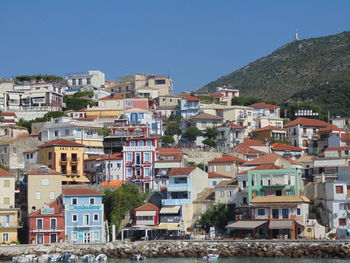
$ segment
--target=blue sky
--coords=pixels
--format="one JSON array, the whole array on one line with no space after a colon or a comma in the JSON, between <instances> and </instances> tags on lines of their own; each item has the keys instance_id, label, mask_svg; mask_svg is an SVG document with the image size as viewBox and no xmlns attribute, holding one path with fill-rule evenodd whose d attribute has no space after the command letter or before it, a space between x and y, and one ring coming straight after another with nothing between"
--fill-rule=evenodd
<instances>
[{"instance_id":1,"label":"blue sky","mask_svg":"<svg viewBox=\"0 0 350 263\"><path fill-rule=\"evenodd\" d=\"M274 50L292 39L296 28L300 33L300 39L334 34L349 30L350 20L350 1L299 0L244 0L240 1L228 0L158 0L127 0L123 1L91 0L31 0L0 0L0 76L9 77L24 74L32 74L41 73L63 75L70 73L81 73L91 69L98 69L106 73L106 80L116 80L121 76L136 73L151 73L169 75L174 79L175 92L194 90L259 58L269 54Z\"/></svg>"}]
</instances>

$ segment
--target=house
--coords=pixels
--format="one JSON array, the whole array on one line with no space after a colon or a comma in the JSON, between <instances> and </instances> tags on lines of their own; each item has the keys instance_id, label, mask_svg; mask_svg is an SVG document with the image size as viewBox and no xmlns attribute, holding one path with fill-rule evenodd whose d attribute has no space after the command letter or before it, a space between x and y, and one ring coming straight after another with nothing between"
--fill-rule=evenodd
<instances>
[{"instance_id":1,"label":"house","mask_svg":"<svg viewBox=\"0 0 350 263\"><path fill-rule=\"evenodd\" d=\"M222 181L215 186L215 203L230 204L232 204L238 207L242 204L243 204L242 200L239 200L238 195L239 188L237 182L237 181L230 179L232 180L226 180Z\"/></svg>"},{"instance_id":2,"label":"house","mask_svg":"<svg viewBox=\"0 0 350 263\"><path fill-rule=\"evenodd\" d=\"M208 186L209 188L214 187L220 183L222 181L227 180L231 180L232 178L232 176L224 175L218 173L212 172L208 172L208 178L209 184Z\"/></svg>"},{"instance_id":3,"label":"house","mask_svg":"<svg viewBox=\"0 0 350 263\"><path fill-rule=\"evenodd\" d=\"M16 124L17 120L17 117L15 112L1 112L0 115L0 125L3 125Z\"/></svg>"},{"instance_id":4,"label":"house","mask_svg":"<svg viewBox=\"0 0 350 263\"><path fill-rule=\"evenodd\" d=\"M304 155L304 149L302 148L297 147L285 144L279 143L274 143L270 145L271 149L272 152L282 156L285 157L291 157L295 159L298 159Z\"/></svg>"},{"instance_id":5,"label":"house","mask_svg":"<svg viewBox=\"0 0 350 263\"><path fill-rule=\"evenodd\" d=\"M69 87L74 87L74 88L87 86L88 85L92 85L93 87L100 88L104 88L105 82L105 75L103 72L96 70L91 70L86 74L79 74L69 75L65 76L65 78Z\"/></svg>"},{"instance_id":6,"label":"house","mask_svg":"<svg viewBox=\"0 0 350 263\"><path fill-rule=\"evenodd\" d=\"M280 107L275 105L264 103L255 103L249 106L250 107L254 109L254 114L256 118L268 116L280 117Z\"/></svg>"},{"instance_id":7,"label":"house","mask_svg":"<svg viewBox=\"0 0 350 263\"><path fill-rule=\"evenodd\" d=\"M28 150L23 152L24 166L24 170L31 170L39 166L39 151L37 148L35 149Z\"/></svg>"},{"instance_id":8,"label":"house","mask_svg":"<svg viewBox=\"0 0 350 263\"><path fill-rule=\"evenodd\" d=\"M233 147L243 142L244 136L244 127L238 125L234 123L228 123L217 127L218 134L217 137L217 148L221 151L228 153L226 152L231 152Z\"/></svg>"},{"instance_id":9,"label":"house","mask_svg":"<svg viewBox=\"0 0 350 263\"><path fill-rule=\"evenodd\" d=\"M65 233L67 242L73 244L100 243L105 242L104 221L104 206L102 202L103 194L94 190L86 188L78 188L76 189L72 188L70 189L63 189L63 201L65 209Z\"/></svg>"},{"instance_id":10,"label":"house","mask_svg":"<svg viewBox=\"0 0 350 263\"><path fill-rule=\"evenodd\" d=\"M155 100L157 104L157 111L161 113L161 115L167 118L171 116L172 115L177 115L177 109L180 105L182 97L177 95L167 94L169 95L158 96Z\"/></svg>"},{"instance_id":11,"label":"house","mask_svg":"<svg viewBox=\"0 0 350 263\"><path fill-rule=\"evenodd\" d=\"M26 193L26 201L22 205L22 209L25 210L28 214L34 212L51 203L55 200L61 195L62 191L62 180L64 179L61 173L44 166L40 166L42 167L33 170L26 173L24 181L25 183L25 188L23 192Z\"/></svg>"},{"instance_id":12,"label":"house","mask_svg":"<svg viewBox=\"0 0 350 263\"><path fill-rule=\"evenodd\" d=\"M184 152L179 149L173 148L157 148L156 150L157 154L156 159L154 164L155 172L155 179L156 187L158 191L166 188L169 180L169 176L168 175L172 167L173 168L179 168L186 167L187 163L187 156Z\"/></svg>"},{"instance_id":13,"label":"house","mask_svg":"<svg viewBox=\"0 0 350 263\"><path fill-rule=\"evenodd\" d=\"M39 209L33 212L28 215L29 227L29 239L30 244L42 244L61 243L65 242L65 227L64 208L62 202L63 201L59 198Z\"/></svg>"},{"instance_id":14,"label":"house","mask_svg":"<svg viewBox=\"0 0 350 263\"><path fill-rule=\"evenodd\" d=\"M155 226L159 224L159 213L160 211L158 207L150 203L147 203L143 205L134 209L134 225L139 226Z\"/></svg>"},{"instance_id":15,"label":"house","mask_svg":"<svg viewBox=\"0 0 350 263\"><path fill-rule=\"evenodd\" d=\"M155 181L154 163L156 159L156 149L158 145L158 139L155 137L141 137L137 138L135 137L129 139L126 146L123 146L123 153L124 171L125 179L132 182L136 183L145 190L155 189Z\"/></svg>"},{"instance_id":16,"label":"house","mask_svg":"<svg viewBox=\"0 0 350 263\"><path fill-rule=\"evenodd\" d=\"M281 128L272 126L269 125L262 128L256 129L251 132L252 138L252 139L257 140L264 142L282 141L286 140L287 136L287 132L286 129Z\"/></svg>"},{"instance_id":17,"label":"house","mask_svg":"<svg viewBox=\"0 0 350 263\"><path fill-rule=\"evenodd\" d=\"M216 93L214 94L219 94L221 95L220 100L221 103L225 103L227 105L231 105L232 98L239 97L239 90L237 89L233 89L232 87L224 85L225 86L217 87L216 88Z\"/></svg>"},{"instance_id":18,"label":"house","mask_svg":"<svg viewBox=\"0 0 350 263\"><path fill-rule=\"evenodd\" d=\"M237 174L239 170L239 166L245 162L245 160L239 158L232 155L226 154L225 154L220 158L216 158L208 162L208 168L209 172L211 172L229 176L232 178L234 178L236 174Z\"/></svg>"},{"instance_id":19,"label":"house","mask_svg":"<svg viewBox=\"0 0 350 263\"><path fill-rule=\"evenodd\" d=\"M347 133L341 133L337 132L339 133L333 133L329 134L328 141L328 147L343 147L350 146L350 133L346 132Z\"/></svg>"},{"instance_id":20,"label":"house","mask_svg":"<svg viewBox=\"0 0 350 263\"><path fill-rule=\"evenodd\" d=\"M19 224L18 219L19 208L15 208L15 183L16 179L14 175L10 173L3 169L0 169L0 244L9 244L18 242L17 236L17 232L18 228L20 228Z\"/></svg>"},{"instance_id":21,"label":"house","mask_svg":"<svg viewBox=\"0 0 350 263\"><path fill-rule=\"evenodd\" d=\"M185 119L198 115L200 111L200 99L197 98L192 96L188 96L183 99L181 99L180 110L181 108L181 116Z\"/></svg>"},{"instance_id":22,"label":"house","mask_svg":"<svg viewBox=\"0 0 350 263\"><path fill-rule=\"evenodd\" d=\"M28 135L20 135L18 137L1 141L0 142L0 163L11 170L24 169L24 159L23 152L33 149L37 148L43 143L36 138L37 137L32 137Z\"/></svg>"},{"instance_id":23,"label":"house","mask_svg":"<svg viewBox=\"0 0 350 263\"><path fill-rule=\"evenodd\" d=\"M249 235L254 238L265 239L296 239L303 235L306 221L309 215L309 204L310 200L304 196L258 196L250 201L250 207L252 216L252 220L241 220L227 226L226 227L234 230L234 236L243 238Z\"/></svg>"},{"instance_id":24,"label":"house","mask_svg":"<svg viewBox=\"0 0 350 263\"><path fill-rule=\"evenodd\" d=\"M22 135L27 135L29 134L27 129L24 127L13 124L10 124L6 125L1 125L0 128L0 136L3 136L0 141L6 140L7 139L14 138L18 137Z\"/></svg>"},{"instance_id":25,"label":"house","mask_svg":"<svg viewBox=\"0 0 350 263\"><path fill-rule=\"evenodd\" d=\"M84 145L76 142L70 141L63 139L58 139L49 141L41 145L39 148L40 163L45 165L49 168L57 171L62 173L63 177L62 181L64 184L79 183L84 183L89 181L84 175Z\"/></svg>"},{"instance_id":26,"label":"house","mask_svg":"<svg viewBox=\"0 0 350 263\"><path fill-rule=\"evenodd\" d=\"M233 150L233 155L244 160L249 161L255 159L264 155L270 152L270 147L262 142L257 140L247 139L246 138L243 142L235 146Z\"/></svg>"},{"instance_id":27,"label":"house","mask_svg":"<svg viewBox=\"0 0 350 263\"><path fill-rule=\"evenodd\" d=\"M318 139L318 133L320 129L335 126L331 124L323 121L321 121L316 119L312 119L300 117L288 123L283 127L287 129L289 136L289 142L293 145L304 149L306 153L313 153L316 148L318 147L317 143Z\"/></svg>"},{"instance_id":28,"label":"house","mask_svg":"<svg viewBox=\"0 0 350 263\"><path fill-rule=\"evenodd\" d=\"M94 158L84 159L84 168L85 172L91 183L99 184L106 181L117 180L125 180L124 174L123 159L123 155L120 153L115 153L115 154L100 156Z\"/></svg>"},{"instance_id":29,"label":"house","mask_svg":"<svg viewBox=\"0 0 350 263\"><path fill-rule=\"evenodd\" d=\"M274 165L283 168L291 168L292 166L291 162L282 156L275 153L270 153L265 155L264 155L256 159L243 163L242 170L243 171L249 170L253 168L255 168L260 165Z\"/></svg>"},{"instance_id":30,"label":"house","mask_svg":"<svg viewBox=\"0 0 350 263\"><path fill-rule=\"evenodd\" d=\"M62 139L78 143L83 144L85 148L85 154L92 155L100 155L104 154L103 145L103 136L98 133L105 125L101 122L84 120L80 120L74 119L70 117L62 117L60 118L55 118L50 121L45 123L41 129L41 141L46 142L58 139Z\"/></svg>"}]
</instances>

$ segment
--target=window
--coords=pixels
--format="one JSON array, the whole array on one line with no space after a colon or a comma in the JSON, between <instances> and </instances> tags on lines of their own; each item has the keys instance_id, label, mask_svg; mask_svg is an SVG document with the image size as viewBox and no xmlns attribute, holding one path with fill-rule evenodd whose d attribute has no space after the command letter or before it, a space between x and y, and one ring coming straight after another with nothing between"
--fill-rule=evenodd
<instances>
[{"instance_id":1,"label":"window","mask_svg":"<svg viewBox=\"0 0 350 263\"><path fill-rule=\"evenodd\" d=\"M127 168L127 176L130 177L132 176L132 168Z\"/></svg>"},{"instance_id":2,"label":"window","mask_svg":"<svg viewBox=\"0 0 350 263\"><path fill-rule=\"evenodd\" d=\"M265 214L265 209L258 209L258 216L264 216Z\"/></svg>"},{"instance_id":3,"label":"window","mask_svg":"<svg viewBox=\"0 0 350 263\"><path fill-rule=\"evenodd\" d=\"M151 175L150 172L151 171L149 167L145 167L147 168L144 168L144 176L149 177Z\"/></svg>"},{"instance_id":4,"label":"window","mask_svg":"<svg viewBox=\"0 0 350 263\"><path fill-rule=\"evenodd\" d=\"M78 235L77 231L73 231L72 234L72 240L77 240L78 239Z\"/></svg>"},{"instance_id":5,"label":"window","mask_svg":"<svg viewBox=\"0 0 350 263\"><path fill-rule=\"evenodd\" d=\"M279 217L279 209L272 209L272 216L274 219L278 219Z\"/></svg>"},{"instance_id":6,"label":"window","mask_svg":"<svg viewBox=\"0 0 350 263\"><path fill-rule=\"evenodd\" d=\"M307 133L307 129L305 128L303 128L303 133L306 134Z\"/></svg>"},{"instance_id":7,"label":"window","mask_svg":"<svg viewBox=\"0 0 350 263\"><path fill-rule=\"evenodd\" d=\"M57 234L53 233L51 233L50 236L50 243L56 243L57 241Z\"/></svg>"},{"instance_id":8,"label":"window","mask_svg":"<svg viewBox=\"0 0 350 263\"><path fill-rule=\"evenodd\" d=\"M146 142L146 146L152 146L152 141L151 140L147 140Z\"/></svg>"},{"instance_id":9,"label":"window","mask_svg":"<svg viewBox=\"0 0 350 263\"><path fill-rule=\"evenodd\" d=\"M93 220L94 222L98 222L99 220L99 215L98 214L94 214L93 216Z\"/></svg>"},{"instance_id":10,"label":"window","mask_svg":"<svg viewBox=\"0 0 350 263\"><path fill-rule=\"evenodd\" d=\"M9 234L7 233L2 233L2 238L3 242L9 242Z\"/></svg>"},{"instance_id":11,"label":"window","mask_svg":"<svg viewBox=\"0 0 350 263\"><path fill-rule=\"evenodd\" d=\"M10 180L4 180L4 182L3 183L5 184L3 184L4 188L9 188L10 186Z\"/></svg>"},{"instance_id":12,"label":"window","mask_svg":"<svg viewBox=\"0 0 350 263\"><path fill-rule=\"evenodd\" d=\"M289 209L282 209L282 218L284 219L288 219L289 217Z\"/></svg>"},{"instance_id":13,"label":"window","mask_svg":"<svg viewBox=\"0 0 350 263\"><path fill-rule=\"evenodd\" d=\"M117 163L117 168L121 168L121 163Z\"/></svg>"},{"instance_id":14,"label":"window","mask_svg":"<svg viewBox=\"0 0 350 263\"><path fill-rule=\"evenodd\" d=\"M132 160L132 153L127 153L127 162L131 162Z\"/></svg>"},{"instance_id":15,"label":"window","mask_svg":"<svg viewBox=\"0 0 350 263\"><path fill-rule=\"evenodd\" d=\"M51 160L52 160L52 152L49 152L48 155L48 159Z\"/></svg>"},{"instance_id":16,"label":"window","mask_svg":"<svg viewBox=\"0 0 350 263\"><path fill-rule=\"evenodd\" d=\"M43 179L41 179L41 185L45 186L49 185L49 179L45 178Z\"/></svg>"},{"instance_id":17,"label":"window","mask_svg":"<svg viewBox=\"0 0 350 263\"><path fill-rule=\"evenodd\" d=\"M132 107L132 101L126 101L125 103L126 107Z\"/></svg>"},{"instance_id":18,"label":"window","mask_svg":"<svg viewBox=\"0 0 350 263\"><path fill-rule=\"evenodd\" d=\"M82 85L82 79L80 77L78 80L78 85Z\"/></svg>"},{"instance_id":19,"label":"window","mask_svg":"<svg viewBox=\"0 0 350 263\"><path fill-rule=\"evenodd\" d=\"M16 147L13 147L13 153L16 153Z\"/></svg>"},{"instance_id":20,"label":"window","mask_svg":"<svg viewBox=\"0 0 350 263\"><path fill-rule=\"evenodd\" d=\"M138 146L143 146L143 141L138 141Z\"/></svg>"},{"instance_id":21,"label":"window","mask_svg":"<svg viewBox=\"0 0 350 263\"><path fill-rule=\"evenodd\" d=\"M245 188L247 187L247 182L246 181L242 181L242 185L244 189Z\"/></svg>"},{"instance_id":22,"label":"window","mask_svg":"<svg viewBox=\"0 0 350 263\"><path fill-rule=\"evenodd\" d=\"M231 166L230 165L226 165L226 172L230 172L231 170Z\"/></svg>"},{"instance_id":23,"label":"window","mask_svg":"<svg viewBox=\"0 0 350 263\"><path fill-rule=\"evenodd\" d=\"M57 222L56 218L51 218L50 221L50 228L52 229L56 229L57 227Z\"/></svg>"},{"instance_id":24,"label":"window","mask_svg":"<svg viewBox=\"0 0 350 263\"><path fill-rule=\"evenodd\" d=\"M72 174L77 174L78 173L77 166L76 165L72 165L71 168Z\"/></svg>"},{"instance_id":25,"label":"window","mask_svg":"<svg viewBox=\"0 0 350 263\"><path fill-rule=\"evenodd\" d=\"M299 208L297 208L296 212L298 213L296 214L300 216L301 214L301 209Z\"/></svg>"},{"instance_id":26,"label":"window","mask_svg":"<svg viewBox=\"0 0 350 263\"><path fill-rule=\"evenodd\" d=\"M247 197L243 197L243 198L242 201L243 199L243 204L247 204Z\"/></svg>"},{"instance_id":27,"label":"window","mask_svg":"<svg viewBox=\"0 0 350 263\"><path fill-rule=\"evenodd\" d=\"M228 197L232 197L232 192L233 191L229 190L227 195Z\"/></svg>"},{"instance_id":28,"label":"window","mask_svg":"<svg viewBox=\"0 0 350 263\"><path fill-rule=\"evenodd\" d=\"M37 230L39 230L43 229L43 219L37 219Z\"/></svg>"},{"instance_id":29,"label":"window","mask_svg":"<svg viewBox=\"0 0 350 263\"><path fill-rule=\"evenodd\" d=\"M67 161L67 154L65 153L61 153L61 161Z\"/></svg>"},{"instance_id":30,"label":"window","mask_svg":"<svg viewBox=\"0 0 350 263\"><path fill-rule=\"evenodd\" d=\"M221 198L222 196L223 198L225 194L224 191L220 191Z\"/></svg>"},{"instance_id":31,"label":"window","mask_svg":"<svg viewBox=\"0 0 350 263\"><path fill-rule=\"evenodd\" d=\"M144 162L150 162L150 153L146 153L148 152L144 153Z\"/></svg>"},{"instance_id":32,"label":"window","mask_svg":"<svg viewBox=\"0 0 350 263\"><path fill-rule=\"evenodd\" d=\"M339 226L346 226L346 218L339 218Z\"/></svg>"},{"instance_id":33,"label":"window","mask_svg":"<svg viewBox=\"0 0 350 263\"><path fill-rule=\"evenodd\" d=\"M3 200L3 204L6 205L10 205L10 197L4 197Z\"/></svg>"},{"instance_id":34,"label":"window","mask_svg":"<svg viewBox=\"0 0 350 263\"><path fill-rule=\"evenodd\" d=\"M342 185L338 185L337 187L336 185L336 194L343 194L343 186Z\"/></svg>"},{"instance_id":35,"label":"window","mask_svg":"<svg viewBox=\"0 0 350 263\"><path fill-rule=\"evenodd\" d=\"M90 206L91 205L95 204L95 198L90 198L89 201Z\"/></svg>"},{"instance_id":36,"label":"window","mask_svg":"<svg viewBox=\"0 0 350 263\"><path fill-rule=\"evenodd\" d=\"M135 146L135 141L130 141L130 146Z\"/></svg>"},{"instance_id":37,"label":"window","mask_svg":"<svg viewBox=\"0 0 350 263\"><path fill-rule=\"evenodd\" d=\"M71 156L73 162L76 162L78 160L77 155L76 153L72 153Z\"/></svg>"},{"instance_id":38,"label":"window","mask_svg":"<svg viewBox=\"0 0 350 263\"><path fill-rule=\"evenodd\" d=\"M36 200L40 200L41 198L41 192L36 192L35 194L35 198Z\"/></svg>"},{"instance_id":39,"label":"window","mask_svg":"<svg viewBox=\"0 0 350 263\"><path fill-rule=\"evenodd\" d=\"M88 85L91 84L91 78L87 78L86 80Z\"/></svg>"},{"instance_id":40,"label":"window","mask_svg":"<svg viewBox=\"0 0 350 263\"><path fill-rule=\"evenodd\" d=\"M59 136L59 131L55 130L54 132L54 136L57 137Z\"/></svg>"},{"instance_id":41,"label":"window","mask_svg":"<svg viewBox=\"0 0 350 263\"><path fill-rule=\"evenodd\" d=\"M69 134L69 129L65 129L65 135L68 136Z\"/></svg>"},{"instance_id":42,"label":"window","mask_svg":"<svg viewBox=\"0 0 350 263\"><path fill-rule=\"evenodd\" d=\"M73 205L77 205L78 201L77 198L72 198L71 202L72 200L71 204Z\"/></svg>"},{"instance_id":43,"label":"window","mask_svg":"<svg viewBox=\"0 0 350 263\"><path fill-rule=\"evenodd\" d=\"M55 198L55 192L50 192L50 200L54 200Z\"/></svg>"},{"instance_id":44,"label":"window","mask_svg":"<svg viewBox=\"0 0 350 263\"><path fill-rule=\"evenodd\" d=\"M93 240L96 240L94 241L99 240L99 231L93 231Z\"/></svg>"},{"instance_id":45,"label":"window","mask_svg":"<svg viewBox=\"0 0 350 263\"><path fill-rule=\"evenodd\" d=\"M166 80L164 79L156 79L155 81L155 85L162 85L166 84Z\"/></svg>"},{"instance_id":46,"label":"window","mask_svg":"<svg viewBox=\"0 0 350 263\"><path fill-rule=\"evenodd\" d=\"M217 185L217 181L212 181L212 186L216 186Z\"/></svg>"},{"instance_id":47,"label":"window","mask_svg":"<svg viewBox=\"0 0 350 263\"><path fill-rule=\"evenodd\" d=\"M72 217L72 222L77 222L78 221L78 217L77 214L73 214Z\"/></svg>"},{"instance_id":48,"label":"window","mask_svg":"<svg viewBox=\"0 0 350 263\"><path fill-rule=\"evenodd\" d=\"M72 85L76 85L76 79L72 79Z\"/></svg>"},{"instance_id":49,"label":"window","mask_svg":"<svg viewBox=\"0 0 350 263\"><path fill-rule=\"evenodd\" d=\"M61 168L61 173L63 174L67 174L67 166L66 165L62 165Z\"/></svg>"},{"instance_id":50,"label":"window","mask_svg":"<svg viewBox=\"0 0 350 263\"><path fill-rule=\"evenodd\" d=\"M213 166L212 167L212 172L216 172L216 165L215 165Z\"/></svg>"}]
</instances>

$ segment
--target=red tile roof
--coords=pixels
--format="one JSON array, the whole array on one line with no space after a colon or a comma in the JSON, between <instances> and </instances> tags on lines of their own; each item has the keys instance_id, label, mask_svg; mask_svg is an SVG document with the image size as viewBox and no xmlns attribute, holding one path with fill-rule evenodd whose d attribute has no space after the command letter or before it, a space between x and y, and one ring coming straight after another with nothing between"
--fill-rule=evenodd
<instances>
[{"instance_id":1,"label":"red tile roof","mask_svg":"<svg viewBox=\"0 0 350 263\"><path fill-rule=\"evenodd\" d=\"M189 175L192 171L196 169L198 167L187 167L185 168L171 168L169 174L169 176L184 175Z\"/></svg>"},{"instance_id":2,"label":"red tile roof","mask_svg":"<svg viewBox=\"0 0 350 263\"><path fill-rule=\"evenodd\" d=\"M217 99L221 99L219 98L223 97L223 94L219 93L209 93L208 95Z\"/></svg>"},{"instance_id":3,"label":"red tile roof","mask_svg":"<svg viewBox=\"0 0 350 263\"><path fill-rule=\"evenodd\" d=\"M322 133L331 133L333 131L345 131L345 129L338 128L336 125L330 124L330 125L324 128L322 128L317 132Z\"/></svg>"},{"instance_id":4,"label":"red tile roof","mask_svg":"<svg viewBox=\"0 0 350 263\"><path fill-rule=\"evenodd\" d=\"M168 154L173 153L183 153L183 151L179 149L173 148L156 148L156 150L160 153L165 153L163 154L170 153Z\"/></svg>"},{"instance_id":5,"label":"red tile roof","mask_svg":"<svg viewBox=\"0 0 350 263\"><path fill-rule=\"evenodd\" d=\"M119 187L123 185L124 181L122 180L109 180L111 181L106 181L99 184L102 186L118 187Z\"/></svg>"},{"instance_id":6,"label":"red tile roof","mask_svg":"<svg viewBox=\"0 0 350 263\"><path fill-rule=\"evenodd\" d=\"M242 126L238 125L234 123L229 123L225 125L222 126L229 127L236 129L246 129Z\"/></svg>"},{"instance_id":7,"label":"red tile roof","mask_svg":"<svg viewBox=\"0 0 350 263\"><path fill-rule=\"evenodd\" d=\"M100 100L112 100L123 99L122 95L118 93L116 94L113 95L115 96L106 96L99 99Z\"/></svg>"},{"instance_id":8,"label":"red tile roof","mask_svg":"<svg viewBox=\"0 0 350 263\"><path fill-rule=\"evenodd\" d=\"M273 164L263 164L261 165L260 165L250 170L271 170L280 169L282 168Z\"/></svg>"},{"instance_id":9,"label":"red tile roof","mask_svg":"<svg viewBox=\"0 0 350 263\"><path fill-rule=\"evenodd\" d=\"M270 126L265 126L265 127L253 130L252 133L264 131L273 130L281 131L285 131L287 130L279 127L268 125Z\"/></svg>"},{"instance_id":10,"label":"red tile roof","mask_svg":"<svg viewBox=\"0 0 350 263\"><path fill-rule=\"evenodd\" d=\"M27 175L61 175L63 174L59 172L51 169L47 167L39 167L41 168L37 168L30 171L25 174Z\"/></svg>"},{"instance_id":11,"label":"red tile roof","mask_svg":"<svg viewBox=\"0 0 350 263\"><path fill-rule=\"evenodd\" d=\"M285 144L279 143L273 143L271 146L272 150L279 151L277 150L281 150L284 151L282 150L295 151L303 151L304 149L297 147Z\"/></svg>"},{"instance_id":12,"label":"red tile roof","mask_svg":"<svg viewBox=\"0 0 350 263\"><path fill-rule=\"evenodd\" d=\"M0 177L14 177L16 176L11 173L5 170L0 168Z\"/></svg>"},{"instance_id":13,"label":"red tile roof","mask_svg":"<svg viewBox=\"0 0 350 263\"><path fill-rule=\"evenodd\" d=\"M350 133L344 133L346 134L341 134L340 137L341 141L346 142L344 143L350 144Z\"/></svg>"},{"instance_id":14,"label":"red tile roof","mask_svg":"<svg viewBox=\"0 0 350 263\"><path fill-rule=\"evenodd\" d=\"M230 176L224 175L212 172L209 172L208 174L208 178L228 178L232 179L234 177Z\"/></svg>"},{"instance_id":15,"label":"red tile roof","mask_svg":"<svg viewBox=\"0 0 350 263\"><path fill-rule=\"evenodd\" d=\"M336 151L341 150L339 151L344 150L350 150L350 146L347 146L343 147L329 147L324 150L327 151Z\"/></svg>"},{"instance_id":16,"label":"red tile roof","mask_svg":"<svg viewBox=\"0 0 350 263\"><path fill-rule=\"evenodd\" d=\"M135 211L159 211L159 208L156 206L150 203L147 203L137 208L135 208Z\"/></svg>"},{"instance_id":17,"label":"red tile roof","mask_svg":"<svg viewBox=\"0 0 350 263\"><path fill-rule=\"evenodd\" d=\"M320 127L328 127L332 125L332 124L322 121L316 119L312 119L300 117L286 124L284 127L289 127L297 125L309 126Z\"/></svg>"},{"instance_id":18,"label":"red tile roof","mask_svg":"<svg viewBox=\"0 0 350 263\"><path fill-rule=\"evenodd\" d=\"M64 212L63 205L59 200L52 201L54 202L49 203L48 207L54 209L54 214L41 214L41 209L44 209L42 208L40 209L35 211L35 212L29 214L28 217L34 217L38 216L43 217L47 216L48 217L57 216L59 215L64 216Z\"/></svg>"},{"instance_id":19,"label":"red tile roof","mask_svg":"<svg viewBox=\"0 0 350 263\"><path fill-rule=\"evenodd\" d=\"M264 164L273 164L275 163L277 159L282 158L284 158L283 157L279 155L274 153L270 153L258 158L244 163L245 166L252 166Z\"/></svg>"},{"instance_id":20,"label":"red tile roof","mask_svg":"<svg viewBox=\"0 0 350 263\"><path fill-rule=\"evenodd\" d=\"M201 113L201 114L188 118L191 120L221 120L219 121L223 120L223 117L213 115L206 113Z\"/></svg>"},{"instance_id":21,"label":"red tile roof","mask_svg":"<svg viewBox=\"0 0 350 263\"><path fill-rule=\"evenodd\" d=\"M16 113L12 112L2 112L1 111L0 116L16 116Z\"/></svg>"},{"instance_id":22,"label":"red tile roof","mask_svg":"<svg viewBox=\"0 0 350 263\"><path fill-rule=\"evenodd\" d=\"M220 158L216 158L208 162L209 163L221 163L234 162L243 163L246 161L242 159L232 155L226 154L225 154Z\"/></svg>"},{"instance_id":23,"label":"red tile roof","mask_svg":"<svg viewBox=\"0 0 350 263\"><path fill-rule=\"evenodd\" d=\"M250 146L264 146L266 145L262 142L257 140L249 139L247 139L238 145L234 147L234 152L242 154L249 156L254 156L263 155L267 153L251 148L253 147Z\"/></svg>"},{"instance_id":24,"label":"red tile roof","mask_svg":"<svg viewBox=\"0 0 350 263\"><path fill-rule=\"evenodd\" d=\"M184 98L185 100L190 101L200 101L200 99L192 96L188 96Z\"/></svg>"},{"instance_id":25,"label":"red tile roof","mask_svg":"<svg viewBox=\"0 0 350 263\"><path fill-rule=\"evenodd\" d=\"M80 147L84 147L84 145L82 144L71 141L70 141L63 139L57 139L55 140L49 141L45 143L38 147L40 147L41 148L53 146L71 146Z\"/></svg>"},{"instance_id":26,"label":"red tile roof","mask_svg":"<svg viewBox=\"0 0 350 263\"><path fill-rule=\"evenodd\" d=\"M257 109L276 109L280 107L275 105L263 103L255 103L249 106L250 107Z\"/></svg>"},{"instance_id":27,"label":"red tile roof","mask_svg":"<svg viewBox=\"0 0 350 263\"><path fill-rule=\"evenodd\" d=\"M103 195L102 193L88 188L73 188L69 189L63 189L62 191L63 195L74 195L72 196L79 195L99 195L99 196Z\"/></svg>"}]
</instances>

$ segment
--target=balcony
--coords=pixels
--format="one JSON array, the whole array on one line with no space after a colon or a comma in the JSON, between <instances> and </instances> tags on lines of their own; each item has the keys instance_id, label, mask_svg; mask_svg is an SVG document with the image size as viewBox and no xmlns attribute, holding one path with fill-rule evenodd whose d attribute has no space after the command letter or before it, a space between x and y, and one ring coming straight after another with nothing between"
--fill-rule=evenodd
<instances>
[{"instance_id":1,"label":"balcony","mask_svg":"<svg viewBox=\"0 0 350 263\"><path fill-rule=\"evenodd\" d=\"M139 225L154 225L154 220L136 220L136 224Z\"/></svg>"},{"instance_id":2,"label":"balcony","mask_svg":"<svg viewBox=\"0 0 350 263\"><path fill-rule=\"evenodd\" d=\"M68 159L66 158L61 158L60 160L60 164L67 164L68 163Z\"/></svg>"},{"instance_id":3,"label":"balcony","mask_svg":"<svg viewBox=\"0 0 350 263\"><path fill-rule=\"evenodd\" d=\"M179 205L188 204L192 203L191 199L163 199L162 201L162 205L165 206L172 206Z\"/></svg>"},{"instance_id":4,"label":"balcony","mask_svg":"<svg viewBox=\"0 0 350 263\"><path fill-rule=\"evenodd\" d=\"M123 151L132 151L130 152L137 151L155 151L155 147L153 146L123 146Z\"/></svg>"},{"instance_id":5,"label":"balcony","mask_svg":"<svg viewBox=\"0 0 350 263\"><path fill-rule=\"evenodd\" d=\"M63 229L54 228L46 229L37 229L33 228L35 229L30 229L30 232L37 233L41 233L56 232L62 232L65 230Z\"/></svg>"},{"instance_id":6,"label":"balcony","mask_svg":"<svg viewBox=\"0 0 350 263\"><path fill-rule=\"evenodd\" d=\"M187 191L189 186L187 183L180 183L176 184L172 183L174 184L169 183L167 187L168 187L168 191Z\"/></svg>"},{"instance_id":7,"label":"balcony","mask_svg":"<svg viewBox=\"0 0 350 263\"><path fill-rule=\"evenodd\" d=\"M179 223L181 221L181 217L179 216L161 216L160 218L160 222L163 223Z\"/></svg>"},{"instance_id":8,"label":"balcony","mask_svg":"<svg viewBox=\"0 0 350 263\"><path fill-rule=\"evenodd\" d=\"M79 158L72 158L71 161L71 163L77 164L80 160Z\"/></svg>"}]
</instances>

